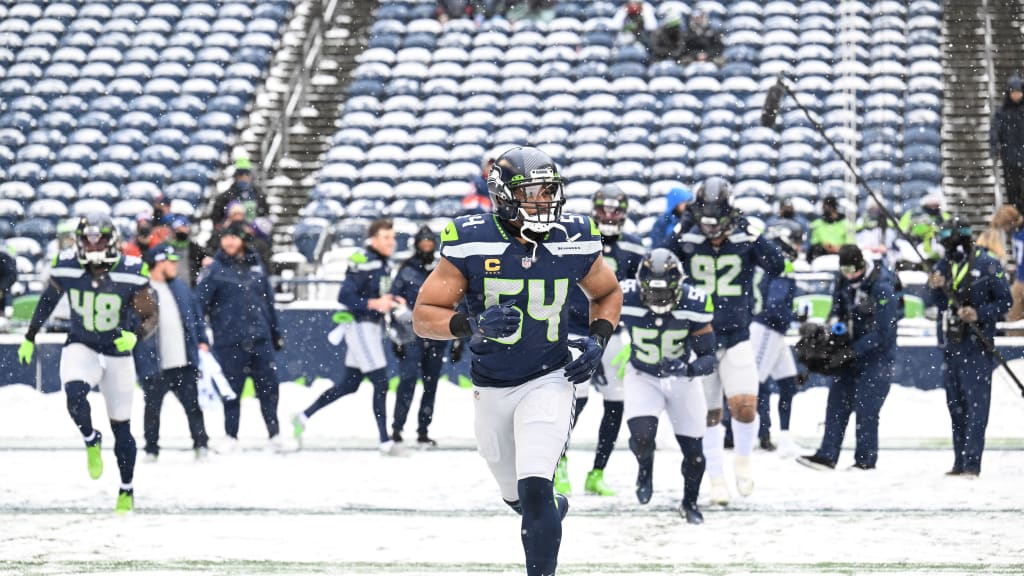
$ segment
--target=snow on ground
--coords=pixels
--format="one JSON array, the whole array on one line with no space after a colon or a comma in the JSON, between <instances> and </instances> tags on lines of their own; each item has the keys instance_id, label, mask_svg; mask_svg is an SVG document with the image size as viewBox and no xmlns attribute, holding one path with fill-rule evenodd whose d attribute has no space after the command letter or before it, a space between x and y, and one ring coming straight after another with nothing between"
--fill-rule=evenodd
<instances>
[{"instance_id":1,"label":"snow on ground","mask_svg":"<svg viewBox=\"0 0 1024 576\"><path fill-rule=\"evenodd\" d=\"M473 452L471 392L443 383L431 432L442 445L435 451L407 450L401 458L377 454L369 385L325 410L312 419L304 451L281 454L268 452L256 400L243 402L242 451L194 462L180 405L169 396L164 408L164 450L158 463L139 462L136 478L137 513L126 518L111 515L118 479L111 446L105 446L106 472L98 482L87 479L83 451L60 394L42 395L25 386L0 386L0 574L463 574L523 574L518 518L501 502L484 462ZM610 498L575 495L565 524L559 574L1024 574L1024 540L1020 536L1024 463L1024 400L1004 382L996 381L983 476L975 481L942 476L952 462L943 392L893 388L881 417L882 452L876 472L847 471L852 449L843 454L838 472L814 472L776 454L755 453L759 484L752 498L736 499L728 509L705 507L706 525L688 527L674 511L681 493L680 457L664 420L656 460L655 497L647 507L637 505L632 490L636 462L625 447L625 428L606 475L619 494ZM596 395L580 419L569 456L574 487L580 492L591 459L601 408ZM826 390L814 389L796 396L793 430L808 453L820 438ZM285 422L329 384L319 381L311 388L283 384L280 415ZM220 411L206 413L215 441L223 427ZM106 431L101 397L93 394L94 421ZM138 395L132 427L141 446L141 399Z\"/></svg>"}]
</instances>

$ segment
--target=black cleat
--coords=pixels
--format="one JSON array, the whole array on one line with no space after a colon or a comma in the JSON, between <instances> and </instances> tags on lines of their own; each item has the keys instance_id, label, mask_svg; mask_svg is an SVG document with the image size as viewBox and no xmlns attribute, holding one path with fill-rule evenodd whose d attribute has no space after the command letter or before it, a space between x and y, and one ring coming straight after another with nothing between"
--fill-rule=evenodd
<instances>
[{"instance_id":1,"label":"black cleat","mask_svg":"<svg viewBox=\"0 0 1024 576\"><path fill-rule=\"evenodd\" d=\"M555 504L558 511L560 515L560 519L564 520L569 510L569 502L568 498L564 495L560 494L555 494Z\"/></svg>"},{"instance_id":2,"label":"black cleat","mask_svg":"<svg viewBox=\"0 0 1024 576\"><path fill-rule=\"evenodd\" d=\"M636 484L636 496L640 504L647 504L651 499L653 492L653 461L645 464L640 464Z\"/></svg>"},{"instance_id":3,"label":"black cleat","mask_svg":"<svg viewBox=\"0 0 1024 576\"><path fill-rule=\"evenodd\" d=\"M437 442L429 437L426 433L419 433L417 438L417 442L420 447L427 448L433 448L437 446Z\"/></svg>"},{"instance_id":4,"label":"black cleat","mask_svg":"<svg viewBox=\"0 0 1024 576\"><path fill-rule=\"evenodd\" d=\"M704 518L696 503L683 500L678 510L680 515L690 524L699 525L704 523Z\"/></svg>"},{"instance_id":5,"label":"black cleat","mask_svg":"<svg viewBox=\"0 0 1024 576\"><path fill-rule=\"evenodd\" d=\"M798 463L816 470L835 470L836 463L814 454L809 456L801 456L796 459Z\"/></svg>"},{"instance_id":6,"label":"black cleat","mask_svg":"<svg viewBox=\"0 0 1024 576\"><path fill-rule=\"evenodd\" d=\"M964 474L964 472L962 469L954 468L944 473L947 476L960 476Z\"/></svg>"},{"instance_id":7,"label":"black cleat","mask_svg":"<svg viewBox=\"0 0 1024 576\"><path fill-rule=\"evenodd\" d=\"M391 440L396 443L402 443L403 441L402 434L401 436L401 431L397 430L393 430L391 437Z\"/></svg>"},{"instance_id":8,"label":"black cleat","mask_svg":"<svg viewBox=\"0 0 1024 576\"><path fill-rule=\"evenodd\" d=\"M850 470L856 470L867 471L876 469L874 465L870 465L859 463L854 463L850 468Z\"/></svg>"},{"instance_id":9,"label":"black cleat","mask_svg":"<svg viewBox=\"0 0 1024 576\"><path fill-rule=\"evenodd\" d=\"M768 452L772 452L776 451L777 447L771 440L770 435L766 435L759 438L759 444L761 449Z\"/></svg>"}]
</instances>

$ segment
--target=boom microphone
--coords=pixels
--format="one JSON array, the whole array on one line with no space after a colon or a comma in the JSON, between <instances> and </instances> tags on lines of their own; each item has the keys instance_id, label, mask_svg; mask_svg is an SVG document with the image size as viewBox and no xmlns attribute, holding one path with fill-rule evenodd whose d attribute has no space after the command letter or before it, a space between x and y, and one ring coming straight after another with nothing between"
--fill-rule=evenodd
<instances>
[{"instance_id":1,"label":"boom microphone","mask_svg":"<svg viewBox=\"0 0 1024 576\"><path fill-rule=\"evenodd\" d=\"M781 109L782 101L785 95L785 89L782 83L783 81L782 74L780 73L775 84L768 90L762 109L761 124L764 127L774 127L779 113Z\"/></svg>"}]
</instances>

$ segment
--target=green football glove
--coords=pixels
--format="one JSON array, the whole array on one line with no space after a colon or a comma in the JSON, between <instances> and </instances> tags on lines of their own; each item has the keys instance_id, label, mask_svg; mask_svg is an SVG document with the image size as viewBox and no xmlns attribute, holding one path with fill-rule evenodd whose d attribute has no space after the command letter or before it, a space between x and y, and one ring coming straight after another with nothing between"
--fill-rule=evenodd
<instances>
[{"instance_id":1,"label":"green football glove","mask_svg":"<svg viewBox=\"0 0 1024 576\"><path fill-rule=\"evenodd\" d=\"M122 330L120 336L114 340L115 347L120 352L127 352L133 350L138 341L138 337L132 332Z\"/></svg>"},{"instance_id":2,"label":"green football glove","mask_svg":"<svg viewBox=\"0 0 1024 576\"><path fill-rule=\"evenodd\" d=\"M345 311L339 311L333 314L332 319L334 323L339 324L349 323L354 321L354 317L351 312Z\"/></svg>"},{"instance_id":3,"label":"green football glove","mask_svg":"<svg viewBox=\"0 0 1024 576\"><path fill-rule=\"evenodd\" d=\"M19 362L26 365L31 363L34 355L34 342L24 339L18 349L18 354Z\"/></svg>"},{"instance_id":4,"label":"green football glove","mask_svg":"<svg viewBox=\"0 0 1024 576\"><path fill-rule=\"evenodd\" d=\"M623 380L628 363L631 356L631 346L627 345L626 344L612 360L612 366L618 366L617 375L619 380Z\"/></svg>"}]
</instances>

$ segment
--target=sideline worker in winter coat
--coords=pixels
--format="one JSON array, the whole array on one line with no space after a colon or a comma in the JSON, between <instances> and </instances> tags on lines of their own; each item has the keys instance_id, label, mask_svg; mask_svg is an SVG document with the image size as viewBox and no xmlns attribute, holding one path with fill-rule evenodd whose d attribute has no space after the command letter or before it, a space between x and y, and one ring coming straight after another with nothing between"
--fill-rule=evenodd
<instances>
[{"instance_id":1,"label":"sideline worker in winter coat","mask_svg":"<svg viewBox=\"0 0 1024 576\"><path fill-rule=\"evenodd\" d=\"M1014 76L1009 79L1002 106L994 115L990 130L990 147L992 156L1001 160L1006 191L1006 202L1014 205L1020 213L1024 213L1024 81L1018 76Z\"/></svg>"},{"instance_id":2,"label":"sideline worker in winter coat","mask_svg":"<svg viewBox=\"0 0 1024 576\"><path fill-rule=\"evenodd\" d=\"M209 317L213 335L213 352L229 384L239 398L224 401L225 430L229 440L226 449L237 439L240 413L240 396L247 377L252 377L269 437L275 446L279 430L277 410L279 392L276 371L275 352L283 347L283 339L279 331L272 290L263 264L258 255L247 248L248 231L243 223L233 223L225 229L220 241L221 246L210 266L203 270L196 288L196 293L203 312Z\"/></svg>"},{"instance_id":3,"label":"sideline worker in winter coat","mask_svg":"<svg viewBox=\"0 0 1024 576\"><path fill-rule=\"evenodd\" d=\"M157 297L160 317L157 331L153 338L139 342L134 352L136 369L144 395L145 403L144 421L145 451L149 458L155 460L160 452L158 444L161 411L164 398L169 390L173 392L185 410L196 456L201 459L206 456L208 440L203 415L199 405L197 386L198 379L199 349L208 350L205 322L187 282L178 278L179 256L173 247L165 242L146 253L145 260L150 270L150 284Z\"/></svg>"}]
</instances>

